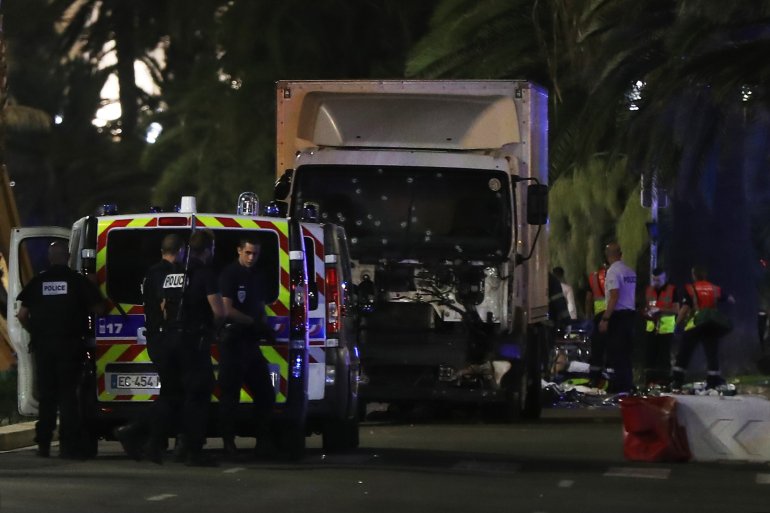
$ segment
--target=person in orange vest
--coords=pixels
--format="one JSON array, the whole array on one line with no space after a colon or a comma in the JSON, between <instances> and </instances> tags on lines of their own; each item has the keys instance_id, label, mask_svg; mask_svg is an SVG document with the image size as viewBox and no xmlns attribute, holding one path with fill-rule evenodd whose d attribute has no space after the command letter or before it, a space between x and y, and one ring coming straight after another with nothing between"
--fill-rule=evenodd
<instances>
[{"instance_id":1,"label":"person in orange vest","mask_svg":"<svg viewBox=\"0 0 770 513\"><path fill-rule=\"evenodd\" d=\"M675 286L668 282L666 273L662 268L658 267L652 271L650 283L645 292L645 306L643 310L643 314L645 321L645 352L644 385L648 388L655 385L667 386L671 371L671 352L680 300Z\"/></svg>"},{"instance_id":2,"label":"person in orange vest","mask_svg":"<svg viewBox=\"0 0 770 513\"><path fill-rule=\"evenodd\" d=\"M593 326L591 338L591 354L589 372L589 377L591 386L597 388L605 388L606 384L602 379L602 373L604 365L605 341L606 337L604 333L600 332L599 327L603 313L606 309L605 286L606 273L607 269L606 263L603 263L601 267L589 275L589 289L586 294L585 303L586 316L593 319Z\"/></svg>"},{"instance_id":3,"label":"person in orange vest","mask_svg":"<svg viewBox=\"0 0 770 513\"><path fill-rule=\"evenodd\" d=\"M718 351L720 338L730 329L724 325L711 321L698 322L710 316L705 315L717 312L717 303L723 299L722 288L707 280L707 271L705 267L695 265L692 269L693 282L685 285L685 293L682 297L682 305L677 320L677 330L684 331L681 345L672 369L671 384L671 390L680 390L684 381L685 373L693 353L698 344L702 344L707 362L707 370L706 389L713 389L725 383L721 376ZM733 296L729 295L725 298L731 303L735 302Z\"/></svg>"}]
</instances>

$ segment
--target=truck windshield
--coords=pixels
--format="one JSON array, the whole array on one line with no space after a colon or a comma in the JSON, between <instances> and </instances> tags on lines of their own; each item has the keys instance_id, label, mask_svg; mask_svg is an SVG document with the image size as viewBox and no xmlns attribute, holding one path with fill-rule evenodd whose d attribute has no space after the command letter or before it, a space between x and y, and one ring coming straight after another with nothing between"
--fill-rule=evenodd
<instances>
[{"instance_id":1,"label":"truck windshield","mask_svg":"<svg viewBox=\"0 0 770 513\"><path fill-rule=\"evenodd\" d=\"M321 220L343 225L349 237L352 258L362 260L396 259L433 260L473 260L498 261L506 258L511 248L513 233L511 188L508 173L496 170L410 167L307 165L297 169L293 178L293 214L298 217L305 202L318 203Z\"/></svg>"}]
</instances>

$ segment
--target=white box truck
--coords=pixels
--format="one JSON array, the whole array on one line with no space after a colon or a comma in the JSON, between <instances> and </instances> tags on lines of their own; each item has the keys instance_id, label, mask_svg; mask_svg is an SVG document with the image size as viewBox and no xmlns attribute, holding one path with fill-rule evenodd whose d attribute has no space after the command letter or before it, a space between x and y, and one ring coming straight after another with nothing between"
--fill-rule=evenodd
<instances>
[{"instance_id":1,"label":"white box truck","mask_svg":"<svg viewBox=\"0 0 770 513\"><path fill-rule=\"evenodd\" d=\"M423 401L489 404L511 419L539 416L542 361L548 337L547 258L548 92L528 81L444 80L281 81L277 82L277 166L276 199L285 201L289 217L302 217L303 212L316 211L323 221L344 225L349 238L353 268L351 289L359 304L355 312L342 312L357 319L362 371L359 402L413 403Z\"/></svg>"}]
</instances>

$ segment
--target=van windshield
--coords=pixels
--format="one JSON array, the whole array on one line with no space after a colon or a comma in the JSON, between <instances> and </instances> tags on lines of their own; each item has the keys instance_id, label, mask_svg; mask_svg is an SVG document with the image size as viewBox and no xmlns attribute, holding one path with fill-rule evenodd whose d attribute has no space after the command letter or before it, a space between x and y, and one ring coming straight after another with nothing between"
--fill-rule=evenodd
<instances>
[{"instance_id":1,"label":"van windshield","mask_svg":"<svg viewBox=\"0 0 770 513\"><path fill-rule=\"evenodd\" d=\"M513 234L512 205L509 175L505 171L493 170L389 166L356 166L306 165L297 169L293 178L293 214L298 217L305 202L318 203L321 220L343 225L349 236L351 256L358 260L411 259L420 261L471 260L499 261L507 258L511 248Z\"/></svg>"}]
</instances>

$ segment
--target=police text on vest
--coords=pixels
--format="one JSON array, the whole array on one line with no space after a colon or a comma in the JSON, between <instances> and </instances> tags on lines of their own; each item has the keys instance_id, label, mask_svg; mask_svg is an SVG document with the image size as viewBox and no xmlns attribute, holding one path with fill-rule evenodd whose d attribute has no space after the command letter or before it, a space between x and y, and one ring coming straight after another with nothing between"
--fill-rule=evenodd
<instances>
[{"instance_id":1,"label":"police text on vest","mask_svg":"<svg viewBox=\"0 0 770 513\"><path fill-rule=\"evenodd\" d=\"M42 293L44 296L59 295L67 295L67 281L56 281L54 282L42 282Z\"/></svg>"},{"instance_id":2,"label":"police text on vest","mask_svg":"<svg viewBox=\"0 0 770 513\"><path fill-rule=\"evenodd\" d=\"M163 289L172 288L180 288L183 286L185 274L181 273L179 274L169 274L165 277L163 285Z\"/></svg>"}]
</instances>

